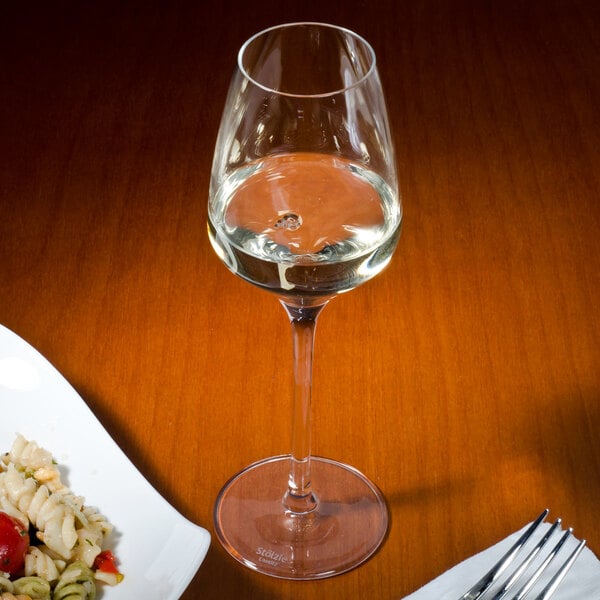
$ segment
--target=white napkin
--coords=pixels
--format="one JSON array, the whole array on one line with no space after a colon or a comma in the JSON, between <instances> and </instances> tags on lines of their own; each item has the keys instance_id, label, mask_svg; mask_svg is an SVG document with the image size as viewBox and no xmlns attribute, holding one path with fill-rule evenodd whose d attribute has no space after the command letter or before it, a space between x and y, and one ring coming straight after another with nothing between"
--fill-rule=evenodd
<instances>
[{"instance_id":1,"label":"white napkin","mask_svg":"<svg viewBox=\"0 0 600 600\"><path fill-rule=\"evenodd\" d=\"M488 549L467 559L449 570L414 593L408 596L403 600L457 600L493 566L511 547L527 526L520 531L515 533ZM600 600L600 562L591 550L586 547L578 558L551 600ZM556 558L558 565L561 558L566 559L579 541L572 535ZM526 556L529 548L541 538L542 527L544 532L550 527L550 523L544 523L537 531L532 545L531 539L516 559L522 559ZM546 547L551 548L558 540L562 532L556 531ZM535 598L535 592L539 593L543 587L541 578L529 597Z\"/></svg>"}]
</instances>

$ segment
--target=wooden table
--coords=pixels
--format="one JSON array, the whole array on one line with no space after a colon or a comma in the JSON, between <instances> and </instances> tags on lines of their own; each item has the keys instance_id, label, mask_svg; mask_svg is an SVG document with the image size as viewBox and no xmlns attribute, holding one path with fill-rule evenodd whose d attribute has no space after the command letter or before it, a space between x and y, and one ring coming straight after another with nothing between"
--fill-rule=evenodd
<instances>
[{"instance_id":1,"label":"wooden table","mask_svg":"<svg viewBox=\"0 0 600 600\"><path fill-rule=\"evenodd\" d=\"M466 557L511 533L549 505L600 553L600 122L600 13L596 2L581 0L422 0L263 2L210 1L202 2L3 2L0 8L0 321L35 346L65 375L144 475L183 515L212 531L212 503L225 480L251 461L289 450L291 342L286 317L275 299L230 275L210 249L205 229L209 171L218 122L239 45L255 31L281 22L303 20L333 21L363 34L375 47L393 124L405 210L404 232L394 261L381 277L330 304L321 317L316 347L314 407L314 452L352 463L379 484L393 516L387 542L373 560L350 573L316 583L287 582L256 575L233 561L215 541L183 599L399 599Z\"/></svg>"}]
</instances>

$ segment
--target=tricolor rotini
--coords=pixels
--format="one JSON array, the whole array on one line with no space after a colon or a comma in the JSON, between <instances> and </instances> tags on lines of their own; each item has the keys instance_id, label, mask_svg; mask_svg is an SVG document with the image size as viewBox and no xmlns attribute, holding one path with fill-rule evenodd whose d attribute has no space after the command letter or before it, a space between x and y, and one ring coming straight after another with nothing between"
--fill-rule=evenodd
<instances>
[{"instance_id":1,"label":"tricolor rotini","mask_svg":"<svg viewBox=\"0 0 600 600\"><path fill-rule=\"evenodd\" d=\"M102 549L105 538L112 530L112 524L95 509L85 505L83 497L74 495L63 483L57 466L50 453L33 442L18 434L9 452L0 455L0 510L21 522L25 528L36 533L26 554L23 575L13 580L0 570L0 600L93 600L96 596L96 579L114 586L122 580L122 574L97 570L94 564Z\"/></svg>"}]
</instances>

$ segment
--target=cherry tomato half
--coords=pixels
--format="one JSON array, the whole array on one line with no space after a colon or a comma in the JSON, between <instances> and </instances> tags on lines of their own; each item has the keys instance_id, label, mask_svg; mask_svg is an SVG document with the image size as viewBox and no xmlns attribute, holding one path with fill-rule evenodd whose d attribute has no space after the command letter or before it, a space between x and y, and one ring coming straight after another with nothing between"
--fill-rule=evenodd
<instances>
[{"instance_id":1,"label":"cherry tomato half","mask_svg":"<svg viewBox=\"0 0 600 600\"><path fill-rule=\"evenodd\" d=\"M28 532L22 523L16 519L3 512L0 512L0 570L8 573L11 575L16 573L23 567L25 556L28 550L30 541Z\"/></svg>"}]
</instances>

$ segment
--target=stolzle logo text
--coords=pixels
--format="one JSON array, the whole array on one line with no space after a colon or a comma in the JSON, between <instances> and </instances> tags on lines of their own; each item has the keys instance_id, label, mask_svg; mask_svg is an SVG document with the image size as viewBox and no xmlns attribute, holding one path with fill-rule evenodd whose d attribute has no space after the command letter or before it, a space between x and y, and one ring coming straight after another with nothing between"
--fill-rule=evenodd
<instances>
[{"instance_id":1,"label":"stolzle logo text","mask_svg":"<svg viewBox=\"0 0 600 600\"><path fill-rule=\"evenodd\" d=\"M287 557L284 554L276 552L270 549L268 549L261 547L256 548L256 553L259 557L259 562L270 564L275 566L279 563L287 563L288 561Z\"/></svg>"}]
</instances>

